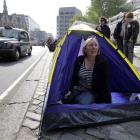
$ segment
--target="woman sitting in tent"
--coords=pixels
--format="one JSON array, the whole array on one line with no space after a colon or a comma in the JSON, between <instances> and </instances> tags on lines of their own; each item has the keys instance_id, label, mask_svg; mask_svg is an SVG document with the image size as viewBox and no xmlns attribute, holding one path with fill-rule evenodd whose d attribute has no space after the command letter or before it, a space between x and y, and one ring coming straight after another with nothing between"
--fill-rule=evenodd
<instances>
[{"instance_id":1,"label":"woman sitting in tent","mask_svg":"<svg viewBox=\"0 0 140 140\"><path fill-rule=\"evenodd\" d=\"M84 104L101 103L111 103L111 95L109 91L109 71L108 62L106 58L100 55L100 46L98 40L95 38L91 37L86 40L85 43L83 50L83 53L84 55L78 57L75 64L75 67L73 72L72 81L69 92L66 94L63 100L64 103Z\"/></svg>"}]
</instances>

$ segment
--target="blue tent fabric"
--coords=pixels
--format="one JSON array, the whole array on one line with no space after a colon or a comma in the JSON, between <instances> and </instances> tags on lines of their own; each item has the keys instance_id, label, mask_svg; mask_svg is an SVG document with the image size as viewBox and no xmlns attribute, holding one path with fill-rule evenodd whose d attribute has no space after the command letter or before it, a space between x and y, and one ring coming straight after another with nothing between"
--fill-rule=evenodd
<instances>
[{"instance_id":1,"label":"blue tent fabric","mask_svg":"<svg viewBox=\"0 0 140 140\"><path fill-rule=\"evenodd\" d=\"M105 55L108 59L110 66L110 77L111 91L114 92L129 92L131 93L136 92L140 93L140 82L136 76L134 74L130 68L121 56L115 51L114 50L111 46L104 38L98 37L99 42L102 47L101 52L102 50L103 55Z\"/></svg>"},{"instance_id":2,"label":"blue tent fabric","mask_svg":"<svg viewBox=\"0 0 140 140\"><path fill-rule=\"evenodd\" d=\"M69 87L71 78L71 73L72 75L74 63L76 59L76 57L72 57L77 55L80 48L77 46L80 46L81 42L81 37L79 37L73 34L74 35L69 35L65 41L63 46L67 46L66 47L62 47L62 49L60 53L59 57L57 61L56 67L51 84L49 97L48 104L54 104L61 99L64 94L65 93L67 92Z\"/></svg>"},{"instance_id":3,"label":"blue tent fabric","mask_svg":"<svg viewBox=\"0 0 140 140\"><path fill-rule=\"evenodd\" d=\"M49 97L48 104L54 104L61 99L64 94L67 93L70 83L73 70L74 63L78 54L79 51L82 38L82 37L80 34L79 36L76 34L71 34L69 35L68 35L62 47L59 57L57 61L56 67L51 84ZM139 93L140 91L140 82L131 69L124 60L111 46L103 37L96 36L99 41L101 46L101 54L108 58L111 70L110 71L110 87L112 92L134 92Z\"/></svg>"},{"instance_id":4,"label":"blue tent fabric","mask_svg":"<svg viewBox=\"0 0 140 140\"><path fill-rule=\"evenodd\" d=\"M61 47L61 50L57 59L49 91L48 99L45 104L44 109L41 126L41 132L44 134L49 130L66 127L73 127L87 125L91 125L95 126L102 124L108 124L113 123L133 120L140 119L140 103L134 102L129 102L129 97L127 93L140 93L140 81L131 68L126 62L122 56L118 53L106 39L102 36L93 31L88 31L79 29L81 31L72 30L67 36L64 42ZM110 72L110 90L112 93L112 104L100 104L82 105L72 104L74 105L62 104L58 104L57 102L62 99L62 98L67 92L70 86L74 64L80 49L82 39L92 34L95 35L99 42L101 47L101 55L103 55L107 58L109 62ZM121 102L118 101L122 98Z\"/></svg>"},{"instance_id":5,"label":"blue tent fabric","mask_svg":"<svg viewBox=\"0 0 140 140\"><path fill-rule=\"evenodd\" d=\"M83 105L58 105L60 104L54 105L52 106L45 111L45 118L43 121L42 130L43 134L50 130L54 129L63 128L68 128L82 126L97 126L101 125L117 123L129 121L140 120L140 107L139 103L126 103L124 104L111 104L113 105L105 104L101 104Z\"/></svg>"}]
</instances>

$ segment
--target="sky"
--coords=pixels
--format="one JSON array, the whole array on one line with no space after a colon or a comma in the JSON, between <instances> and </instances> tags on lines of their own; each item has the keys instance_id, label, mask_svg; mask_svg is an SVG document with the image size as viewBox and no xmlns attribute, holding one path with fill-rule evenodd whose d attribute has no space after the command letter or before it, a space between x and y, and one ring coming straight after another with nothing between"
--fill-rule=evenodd
<instances>
[{"instance_id":1,"label":"sky","mask_svg":"<svg viewBox=\"0 0 140 140\"><path fill-rule=\"evenodd\" d=\"M44 30L49 33L53 33L54 36L56 36L56 20L59 10L60 7L73 7L73 6L81 10L82 14L85 14L89 5L90 5L90 0L6 0L7 7L8 9L8 13L11 14L15 13L18 14L24 14L29 16L40 25L40 29L43 30ZM3 10L3 1L5 0L0 0L0 14Z\"/></svg>"}]
</instances>

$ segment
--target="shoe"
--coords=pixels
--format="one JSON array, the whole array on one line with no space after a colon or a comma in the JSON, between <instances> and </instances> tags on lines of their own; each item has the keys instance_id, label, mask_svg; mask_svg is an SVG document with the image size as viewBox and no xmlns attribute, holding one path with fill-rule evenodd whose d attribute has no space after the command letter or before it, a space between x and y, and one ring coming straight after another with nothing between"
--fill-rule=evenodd
<instances>
[{"instance_id":1,"label":"shoe","mask_svg":"<svg viewBox=\"0 0 140 140\"><path fill-rule=\"evenodd\" d=\"M135 101L140 101L140 94L139 94L135 97Z\"/></svg>"}]
</instances>

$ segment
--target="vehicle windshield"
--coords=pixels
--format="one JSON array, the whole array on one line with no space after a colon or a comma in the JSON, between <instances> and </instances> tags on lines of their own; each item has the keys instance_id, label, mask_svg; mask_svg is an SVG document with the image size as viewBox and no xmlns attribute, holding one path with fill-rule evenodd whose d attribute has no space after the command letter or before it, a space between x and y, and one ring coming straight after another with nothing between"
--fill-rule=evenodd
<instances>
[{"instance_id":1,"label":"vehicle windshield","mask_svg":"<svg viewBox=\"0 0 140 140\"><path fill-rule=\"evenodd\" d=\"M8 29L0 29L0 37L6 37L13 38L17 38L18 40L18 33L20 33L16 30Z\"/></svg>"}]
</instances>

